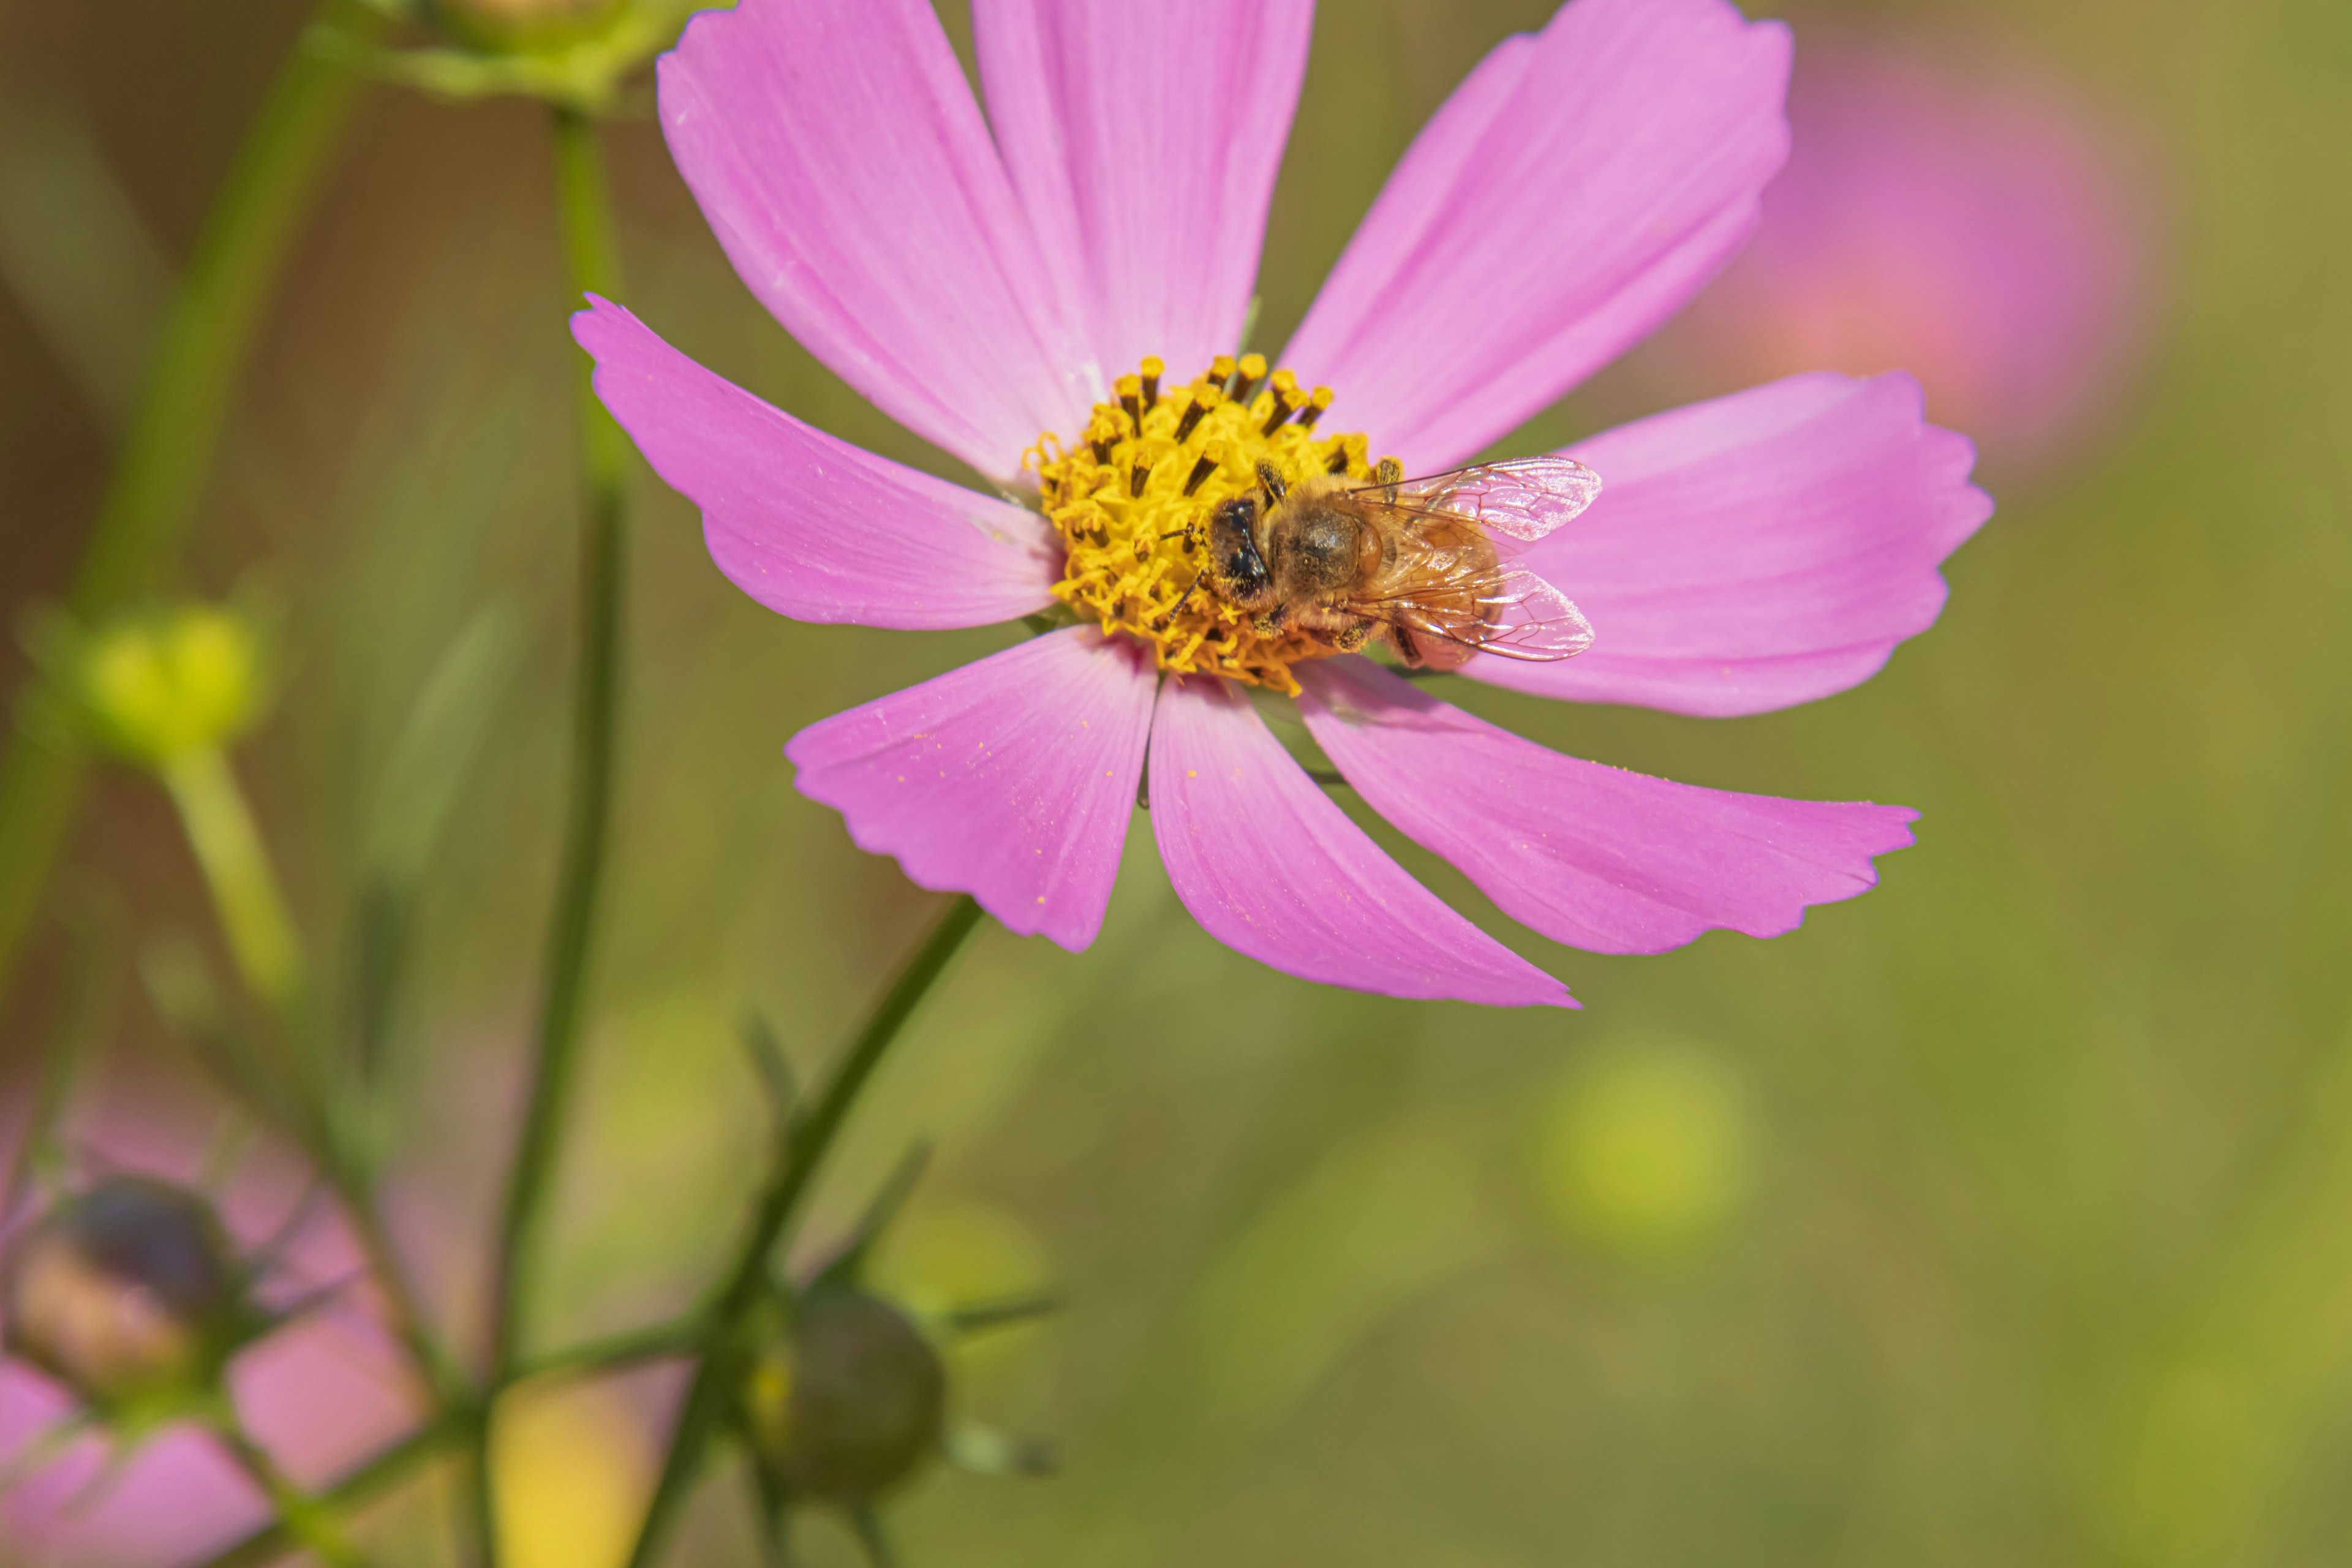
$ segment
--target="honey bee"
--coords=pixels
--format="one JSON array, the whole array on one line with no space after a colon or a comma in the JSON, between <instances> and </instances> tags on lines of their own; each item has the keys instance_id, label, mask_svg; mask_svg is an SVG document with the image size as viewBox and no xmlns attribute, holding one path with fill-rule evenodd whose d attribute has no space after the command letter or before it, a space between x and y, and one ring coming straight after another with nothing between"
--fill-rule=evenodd
<instances>
[{"instance_id":1,"label":"honey bee","mask_svg":"<svg viewBox=\"0 0 2352 1568\"><path fill-rule=\"evenodd\" d=\"M1291 486L1272 465L1260 465L1257 489L1224 501L1184 532L1189 549L1204 531L1209 563L1193 584L1255 616L1255 629L1270 636L1293 628L1345 652L1383 637L1407 667L1454 669L1478 652L1529 661L1560 660L1585 651L1593 639L1592 628L1570 601L1510 557L1580 512L1601 492L1600 478L1570 458L1542 457L1481 465L1415 479L1403 479L1391 463L1372 486L1326 474Z\"/></svg>"}]
</instances>

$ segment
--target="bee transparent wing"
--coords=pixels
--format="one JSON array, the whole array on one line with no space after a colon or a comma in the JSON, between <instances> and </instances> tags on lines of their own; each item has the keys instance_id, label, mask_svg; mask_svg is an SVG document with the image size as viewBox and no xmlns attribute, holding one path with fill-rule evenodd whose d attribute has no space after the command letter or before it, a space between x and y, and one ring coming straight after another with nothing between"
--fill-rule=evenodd
<instances>
[{"instance_id":1,"label":"bee transparent wing","mask_svg":"<svg viewBox=\"0 0 2352 1568\"><path fill-rule=\"evenodd\" d=\"M1425 574L1413 584L1394 593L1351 601L1347 607L1355 613L1410 631L1415 637L1436 639L1466 653L1482 652L1520 661L1549 662L1568 659L1589 649L1595 632L1577 606L1549 583L1522 565L1507 562L1470 574ZM1475 615L1468 614L1453 588L1475 584Z\"/></svg>"},{"instance_id":2,"label":"bee transparent wing","mask_svg":"<svg viewBox=\"0 0 2352 1568\"><path fill-rule=\"evenodd\" d=\"M1508 549L1505 540L1527 543L1539 540L1581 513L1601 493L1602 480L1595 471L1572 458L1544 456L1477 465L1445 473L1405 480L1394 487L1361 487L1351 492L1418 514L1468 518L1480 523L1499 548Z\"/></svg>"},{"instance_id":3,"label":"bee transparent wing","mask_svg":"<svg viewBox=\"0 0 2352 1568\"><path fill-rule=\"evenodd\" d=\"M1593 628L1574 604L1547 581L1521 565L1507 563L1500 566L1493 590L1481 595L1481 603L1498 611L1491 624L1472 638L1459 640L1477 651L1522 661L1547 662L1570 658L1589 649L1594 639Z\"/></svg>"}]
</instances>

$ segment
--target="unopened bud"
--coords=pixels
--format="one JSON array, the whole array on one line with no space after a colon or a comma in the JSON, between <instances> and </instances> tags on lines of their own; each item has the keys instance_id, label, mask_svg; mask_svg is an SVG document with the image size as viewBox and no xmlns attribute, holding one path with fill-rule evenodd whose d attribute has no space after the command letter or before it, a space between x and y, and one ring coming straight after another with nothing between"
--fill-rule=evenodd
<instances>
[{"instance_id":1,"label":"unopened bud","mask_svg":"<svg viewBox=\"0 0 2352 1568\"><path fill-rule=\"evenodd\" d=\"M107 1405L207 1386L233 1344L240 1302L238 1273L226 1233L209 1205L195 1194L150 1177L114 1176L64 1202L28 1231L12 1252L5 1273L5 1347L99 1404Z\"/></svg>"},{"instance_id":2,"label":"unopened bud","mask_svg":"<svg viewBox=\"0 0 2352 1568\"><path fill-rule=\"evenodd\" d=\"M875 1297L852 1289L822 1289L802 1301L789 1328L767 1347L754 1365L743 1394L746 1423L759 1458L790 1494L846 1504L867 1501L902 1481L941 1446L947 1381L939 1354L902 1313Z\"/></svg>"},{"instance_id":3,"label":"unopened bud","mask_svg":"<svg viewBox=\"0 0 2352 1568\"><path fill-rule=\"evenodd\" d=\"M126 616L96 629L80 641L74 665L79 697L101 745L128 760L152 767L238 737L258 718L266 701L265 653L262 634L250 619L226 608L199 604Z\"/></svg>"}]
</instances>

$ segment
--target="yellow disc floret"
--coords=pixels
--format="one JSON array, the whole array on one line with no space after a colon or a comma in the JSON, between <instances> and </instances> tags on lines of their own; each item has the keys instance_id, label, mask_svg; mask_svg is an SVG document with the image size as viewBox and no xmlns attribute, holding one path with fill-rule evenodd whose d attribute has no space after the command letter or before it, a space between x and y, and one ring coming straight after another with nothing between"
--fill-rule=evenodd
<instances>
[{"instance_id":1,"label":"yellow disc floret","mask_svg":"<svg viewBox=\"0 0 2352 1568\"><path fill-rule=\"evenodd\" d=\"M1037 475L1041 506L1067 549L1064 572L1052 592L1081 616L1150 645L1160 669L1214 674L1297 695L1291 664L1337 650L1297 629L1261 633L1254 616L1218 598L1207 575L1207 521L1219 504L1258 489L1260 464L1271 464L1290 485L1318 474L1343 473L1370 484L1374 473L1363 435L1318 436L1315 426L1332 399L1328 388L1302 389L1287 370L1267 374L1264 357L1221 357L1187 384L1162 389L1163 363L1152 357L1115 384L1117 401L1097 405L1078 441L1068 447L1050 433L1024 456L1024 468Z\"/></svg>"}]
</instances>

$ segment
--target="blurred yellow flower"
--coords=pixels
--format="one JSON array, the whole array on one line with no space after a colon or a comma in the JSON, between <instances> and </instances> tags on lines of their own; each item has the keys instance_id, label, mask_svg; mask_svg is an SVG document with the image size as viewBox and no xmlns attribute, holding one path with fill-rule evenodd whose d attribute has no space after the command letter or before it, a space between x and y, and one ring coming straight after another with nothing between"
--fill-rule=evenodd
<instances>
[{"instance_id":1,"label":"blurred yellow flower","mask_svg":"<svg viewBox=\"0 0 2352 1568\"><path fill-rule=\"evenodd\" d=\"M1715 1236L1746 1204L1754 1186L1755 1137L1746 1094L1732 1073L1715 1055L1685 1043L1654 1042L1607 1049L1566 1074L1546 1110L1535 1171L1537 1184L1555 1216L1571 1236L1622 1255L1654 1258L1685 1253Z\"/></svg>"},{"instance_id":2,"label":"blurred yellow flower","mask_svg":"<svg viewBox=\"0 0 2352 1568\"><path fill-rule=\"evenodd\" d=\"M653 1455L635 1411L622 1396L605 1385L562 1381L520 1388L499 1403L493 1437L493 1458L502 1560L513 1568L619 1568L628 1555L653 1479Z\"/></svg>"}]
</instances>

